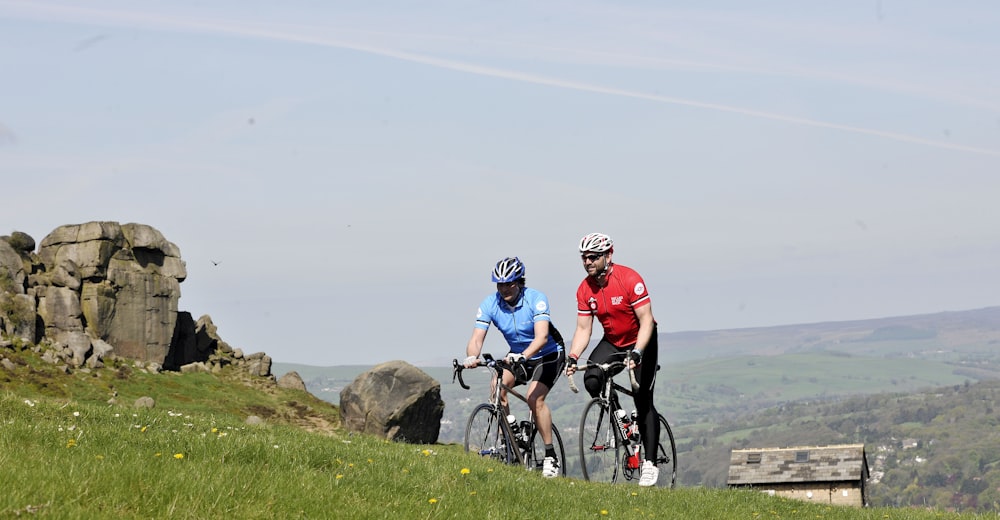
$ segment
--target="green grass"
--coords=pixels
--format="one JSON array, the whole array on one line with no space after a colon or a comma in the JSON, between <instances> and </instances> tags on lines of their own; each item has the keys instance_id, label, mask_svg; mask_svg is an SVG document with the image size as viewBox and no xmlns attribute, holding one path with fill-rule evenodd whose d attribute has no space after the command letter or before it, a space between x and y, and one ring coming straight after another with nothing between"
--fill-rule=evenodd
<instances>
[{"instance_id":1,"label":"green grass","mask_svg":"<svg viewBox=\"0 0 1000 520\"><path fill-rule=\"evenodd\" d=\"M233 374L147 374L118 367L66 375L15 354L16 371L0 376L0 472L4 486L0 498L0 518L388 518L426 519L529 518L887 519L985 518L937 511L841 508L777 498L751 491L696 488L642 489L632 485L603 485L570 478L544 480L539 474L469 456L457 445L413 445L388 442L365 435L351 435L339 429L335 408L306 394L280 389ZM268 422L257 427L245 424L247 414L264 411ZM155 408L134 408L133 401L144 394L156 399Z\"/></svg>"}]
</instances>

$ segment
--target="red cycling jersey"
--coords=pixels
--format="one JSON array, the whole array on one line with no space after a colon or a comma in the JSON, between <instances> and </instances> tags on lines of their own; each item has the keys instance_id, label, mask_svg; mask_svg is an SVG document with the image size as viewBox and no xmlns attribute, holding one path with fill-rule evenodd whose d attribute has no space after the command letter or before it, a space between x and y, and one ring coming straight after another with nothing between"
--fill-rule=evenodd
<instances>
[{"instance_id":1,"label":"red cycling jersey","mask_svg":"<svg viewBox=\"0 0 1000 520\"><path fill-rule=\"evenodd\" d=\"M601 288L592 276L586 277L577 290L578 316L596 316L603 327L605 338L618 348L623 348L636 344L639 327L639 322L634 309L651 303L642 277L634 270L620 264L612 264L606 273L607 284Z\"/></svg>"}]
</instances>

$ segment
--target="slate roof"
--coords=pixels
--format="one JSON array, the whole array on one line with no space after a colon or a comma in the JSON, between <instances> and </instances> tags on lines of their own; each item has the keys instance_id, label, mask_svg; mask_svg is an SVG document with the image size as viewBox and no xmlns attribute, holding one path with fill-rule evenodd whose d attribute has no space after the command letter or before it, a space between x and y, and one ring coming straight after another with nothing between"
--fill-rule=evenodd
<instances>
[{"instance_id":1,"label":"slate roof","mask_svg":"<svg viewBox=\"0 0 1000 520\"><path fill-rule=\"evenodd\" d=\"M777 448L732 449L727 484L733 486L756 484L857 481L866 480L868 476L868 468L863 444Z\"/></svg>"}]
</instances>

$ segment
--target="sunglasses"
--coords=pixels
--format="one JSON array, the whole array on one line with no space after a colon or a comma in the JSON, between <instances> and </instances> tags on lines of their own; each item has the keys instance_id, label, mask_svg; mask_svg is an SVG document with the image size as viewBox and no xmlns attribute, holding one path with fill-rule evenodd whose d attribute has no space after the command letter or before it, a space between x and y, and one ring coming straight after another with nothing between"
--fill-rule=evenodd
<instances>
[{"instance_id":1,"label":"sunglasses","mask_svg":"<svg viewBox=\"0 0 1000 520\"><path fill-rule=\"evenodd\" d=\"M593 254L587 254L581 255L581 259L585 261L588 261L593 262L600 258L604 256L603 254L595 254L591 253Z\"/></svg>"}]
</instances>

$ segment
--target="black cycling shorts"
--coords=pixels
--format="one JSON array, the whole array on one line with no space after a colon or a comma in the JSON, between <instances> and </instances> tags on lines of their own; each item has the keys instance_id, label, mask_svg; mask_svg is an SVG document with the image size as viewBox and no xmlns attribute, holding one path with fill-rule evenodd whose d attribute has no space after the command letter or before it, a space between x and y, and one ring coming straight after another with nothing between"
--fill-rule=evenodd
<instances>
[{"instance_id":1,"label":"black cycling shorts","mask_svg":"<svg viewBox=\"0 0 1000 520\"><path fill-rule=\"evenodd\" d=\"M514 370L515 386L526 383L530 381L537 381L542 384L545 384L549 389L553 388L556 380L563 371L565 363L565 353L562 349L557 352L551 353L541 357L532 359L522 364L525 370Z\"/></svg>"}]
</instances>

